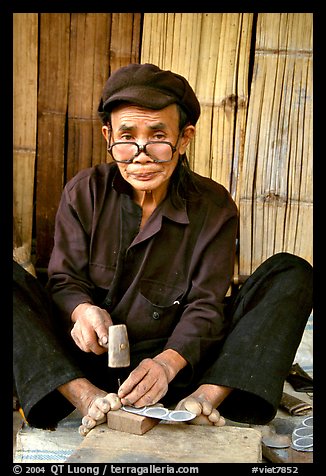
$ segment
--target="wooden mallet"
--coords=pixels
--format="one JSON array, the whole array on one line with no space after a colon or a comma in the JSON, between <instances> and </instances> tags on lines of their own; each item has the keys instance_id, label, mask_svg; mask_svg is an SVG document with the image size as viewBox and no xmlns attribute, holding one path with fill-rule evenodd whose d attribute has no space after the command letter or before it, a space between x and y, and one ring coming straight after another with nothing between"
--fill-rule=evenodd
<instances>
[{"instance_id":1,"label":"wooden mallet","mask_svg":"<svg viewBox=\"0 0 326 476\"><path fill-rule=\"evenodd\" d=\"M107 417L107 426L111 429L134 434L141 435L145 433L159 423L160 420L126 412L122 409L108 412ZM109 327L108 346L108 366L111 368L122 368L130 366L130 349L126 325L122 324L118 324ZM118 377L118 383L120 388L120 380Z\"/></svg>"},{"instance_id":2,"label":"wooden mallet","mask_svg":"<svg viewBox=\"0 0 326 476\"><path fill-rule=\"evenodd\" d=\"M111 368L122 368L130 366L130 350L128 337L127 328L125 324L117 324L109 327L108 342L108 366Z\"/></svg>"}]
</instances>

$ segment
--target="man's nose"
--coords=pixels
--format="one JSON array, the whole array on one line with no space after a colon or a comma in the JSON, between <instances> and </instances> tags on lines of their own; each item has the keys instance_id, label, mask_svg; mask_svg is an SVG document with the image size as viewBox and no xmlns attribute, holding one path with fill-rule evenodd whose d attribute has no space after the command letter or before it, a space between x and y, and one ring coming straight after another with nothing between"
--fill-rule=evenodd
<instances>
[{"instance_id":1,"label":"man's nose","mask_svg":"<svg viewBox=\"0 0 326 476\"><path fill-rule=\"evenodd\" d=\"M145 153L145 150L144 145L139 145L139 152L132 162L137 163L142 163L153 162L153 161L150 156Z\"/></svg>"}]
</instances>

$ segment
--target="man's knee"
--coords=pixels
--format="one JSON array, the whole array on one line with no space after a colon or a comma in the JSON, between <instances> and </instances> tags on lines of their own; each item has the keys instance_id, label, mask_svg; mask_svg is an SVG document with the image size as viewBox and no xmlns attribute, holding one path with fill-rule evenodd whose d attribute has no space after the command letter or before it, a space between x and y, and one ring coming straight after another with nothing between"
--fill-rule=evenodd
<instances>
[{"instance_id":1,"label":"man's knee","mask_svg":"<svg viewBox=\"0 0 326 476\"><path fill-rule=\"evenodd\" d=\"M265 263L273 268L279 269L281 271L286 271L293 272L299 277L305 280L312 281L313 271L313 267L308 261L303 258L291 253L285 252L280 252L273 255L267 259Z\"/></svg>"},{"instance_id":2,"label":"man's knee","mask_svg":"<svg viewBox=\"0 0 326 476\"><path fill-rule=\"evenodd\" d=\"M269 259L267 264L271 267L272 273L275 278L275 284L280 293L285 297L290 296L296 299L298 305L300 302L302 306L312 308L313 292L313 268L308 261L296 255L284 252L282 252L274 255Z\"/></svg>"}]
</instances>

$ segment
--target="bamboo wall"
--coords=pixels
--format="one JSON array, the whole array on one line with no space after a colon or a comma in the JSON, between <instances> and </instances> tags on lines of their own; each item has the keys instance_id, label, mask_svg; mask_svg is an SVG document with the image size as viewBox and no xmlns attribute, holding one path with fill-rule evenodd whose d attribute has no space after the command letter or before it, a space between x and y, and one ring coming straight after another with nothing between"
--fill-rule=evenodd
<instances>
[{"instance_id":1,"label":"bamboo wall","mask_svg":"<svg viewBox=\"0 0 326 476\"><path fill-rule=\"evenodd\" d=\"M35 265L46 268L52 247L54 219L63 186L78 170L106 161L106 150L96 111L103 84L112 71L131 62L150 62L184 75L197 93L202 109L195 138L189 150L189 159L194 170L223 184L228 188L238 205L240 213L239 251L239 274L250 274L265 258L278 251L294 252L312 262L312 14L301 13L263 14L239 13L108 13L18 14L14 15L14 221L26 254L31 255L32 236L35 240Z\"/></svg>"}]
</instances>

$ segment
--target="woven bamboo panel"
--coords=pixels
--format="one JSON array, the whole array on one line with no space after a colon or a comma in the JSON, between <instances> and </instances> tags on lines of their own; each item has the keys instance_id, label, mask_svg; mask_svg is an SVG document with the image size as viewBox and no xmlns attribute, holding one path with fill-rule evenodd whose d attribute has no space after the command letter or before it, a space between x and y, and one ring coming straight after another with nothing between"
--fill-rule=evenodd
<instances>
[{"instance_id":1,"label":"woven bamboo panel","mask_svg":"<svg viewBox=\"0 0 326 476\"><path fill-rule=\"evenodd\" d=\"M170 69L186 77L198 96L201 106L201 116L198 122L196 137L189 149L189 159L193 169L200 174L210 177L226 186L231 192L234 198L237 199L237 184L243 158L246 112L248 100L248 72L253 14L185 13L149 14L145 13L144 20L141 61L152 62L165 69Z\"/></svg>"},{"instance_id":2,"label":"woven bamboo panel","mask_svg":"<svg viewBox=\"0 0 326 476\"><path fill-rule=\"evenodd\" d=\"M40 43L39 47L40 61L39 66L38 131L36 223L36 263L38 267L46 267L52 250L55 216L64 184L81 169L106 161L106 145L101 133L101 123L96 114L103 86L111 70L128 63L139 61L140 26L141 14L130 14L64 13L62 14L40 14Z\"/></svg>"},{"instance_id":3,"label":"woven bamboo panel","mask_svg":"<svg viewBox=\"0 0 326 476\"><path fill-rule=\"evenodd\" d=\"M14 222L28 258L30 254L33 217L34 212L37 266L46 267L52 247L55 215L64 183L80 169L107 160L105 142L101 135L97 107L103 84L112 71L131 62L152 62L165 69L170 69L185 76L193 87L201 103L202 113L197 126L197 136L189 148L188 153L192 169L226 185L240 209L240 274L250 274L268 255L283 250L293 252L312 261L312 13L259 14L241 13L110 13L14 14L14 125L19 122L19 127L14 127ZM33 208L33 190L36 183L36 201Z\"/></svg>"},{"instance_id":4,"label":"woven bamboo panel","mask_svg":"<svg viewBox=\"0 0 326 476\"><path fill-rule=\"evenodd\" d=\"M266 258L279 251L288 251L300 255L312 263L312 18L311 14L267 14L258 14L254 69L251 88L246 135L245 154L241 184L240 203L240 274L250 274Z\"/></svg>"},{"instance_id":5,"label":"woven bamboo panel","mask_svg":"<svg viewBox=\"0 0 326 476\"><path fill-rule=\"evenodd\" d=\"M32 236L33 209L34 173L36 150L37 97L38 36L38 15L33 13L14 13L13 18L13 87L14 91L13 100L13 114L14 120L13 137L13 209L15 230L14 237L19 236L19 243L14 241L13 246L15 253L19 255L18 261L22 262L30 260Z\"/></svg>"}]
</instances>

